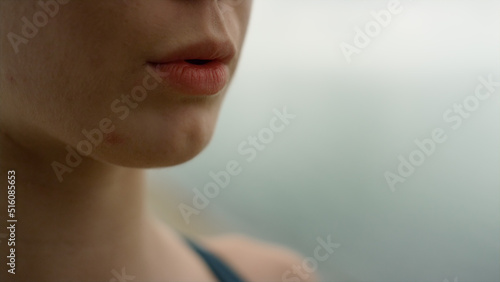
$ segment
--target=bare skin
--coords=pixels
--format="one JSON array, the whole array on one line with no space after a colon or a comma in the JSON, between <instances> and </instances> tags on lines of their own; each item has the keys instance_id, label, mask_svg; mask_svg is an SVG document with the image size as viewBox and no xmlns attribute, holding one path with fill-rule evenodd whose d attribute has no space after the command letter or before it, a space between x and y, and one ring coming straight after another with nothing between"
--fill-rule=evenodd
<instances>
[{"instance_id":1,"label":"bare skin","mask_svg":"<svg viewBox=\"0 0 500 282\"><path fill-rule=\"evenodd\" d=\"M124 100L123 94L128 93L147 76L147 63L172 51L202 41L221 42L234 48L235 54L228 65L232 77L243 45L252 1L216 0L179 1L175 0L110 0L60 1L58 9L33 37L17 44L7 35L12 32L22 36L23 16L33 22L33 15L42 9L35 0L1 0L0 5L1 20L0 85L0 175L6 179L9 171L15 170L16 212L16 275L8 273L7 258L9 248L2 238L0 281L118 281L116 273L125 274L134 281L216 281L215 277L200 259L172 229L155 219L146 206L146 186L143 168L164 167L182 163L196 156L210 140L226 88L216 95L193 98L162 84L151 90L147 98L136 107ZM206 240L206 247L222 257L248 281L281 281L283 272L302 261L299 256L288 250L247 239L233 236ZM97 128L106 117L112 120L114 128L110 133L103 132L103 142L94 147L90 156L82 156L75 168L67 163L68 148L75 149L84 137L81 130ZM114 119L110 105L117 99L121 99L131 110L125 119ZM3 227L7 219L5 189L0 202L0 221ZM64 165L71 170L54 170L54 161ZM305 280L313 281L312 275Z\"/></svg>"}]
</instances>

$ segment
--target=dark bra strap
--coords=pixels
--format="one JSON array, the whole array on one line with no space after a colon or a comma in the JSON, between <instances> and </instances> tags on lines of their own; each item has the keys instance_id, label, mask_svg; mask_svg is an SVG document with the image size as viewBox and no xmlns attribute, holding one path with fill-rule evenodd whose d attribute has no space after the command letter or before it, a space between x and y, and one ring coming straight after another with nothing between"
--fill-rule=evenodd
<instances>
[{"instance_id":1,"label":"dark bra strap","mask_svg":"<svg viewBox=\"0 0 500 282\"><path fill-rule=\"evenodd\" d=\"M191 240L187 238L185 238L188 243L193 250L203 259L216 277L220 282L244 282L231 268L220 259L213 254L209 252Z\"/></svg>"}]
</instances>

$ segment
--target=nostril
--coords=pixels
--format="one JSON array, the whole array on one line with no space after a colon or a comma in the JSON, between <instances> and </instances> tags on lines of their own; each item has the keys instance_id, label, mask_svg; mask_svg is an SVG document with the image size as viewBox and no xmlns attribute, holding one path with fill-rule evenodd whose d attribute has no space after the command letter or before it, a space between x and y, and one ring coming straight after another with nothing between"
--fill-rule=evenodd
<instances>
[{"instance_id":1,"label":"nostril","mask_svg":"<svg viewBox=\"0 0 500 282\"><path fill-rule=\"evenodd\" d=\"M187 63L197 65L204 65L210 62L210 60L205 60L194 59L190 60L185 60Z\"/></svg>"}]
</instances>

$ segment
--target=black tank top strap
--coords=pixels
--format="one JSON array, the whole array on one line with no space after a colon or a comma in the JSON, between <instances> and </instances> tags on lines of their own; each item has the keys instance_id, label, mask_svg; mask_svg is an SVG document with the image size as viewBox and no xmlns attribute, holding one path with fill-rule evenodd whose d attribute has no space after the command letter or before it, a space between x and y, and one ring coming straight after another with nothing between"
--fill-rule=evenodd
<instances>
[{"instance_id":1,"label":"black tank top strap","mask_svg":"<svg viewBox=\"0 0 500 282\"><path fill-rule=\"evenodd\" d=\"M191 248L202 258L213 273L220 282L244 282L244 280L238 275L225 263L222 260L212 253L208 251L188 238L185 238Z\"/></svg>"}]
</instances>

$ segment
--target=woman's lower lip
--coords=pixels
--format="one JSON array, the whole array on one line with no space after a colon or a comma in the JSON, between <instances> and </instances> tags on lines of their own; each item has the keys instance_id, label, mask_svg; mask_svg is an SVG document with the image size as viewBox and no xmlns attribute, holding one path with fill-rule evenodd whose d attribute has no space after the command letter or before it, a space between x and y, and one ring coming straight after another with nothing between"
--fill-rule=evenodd
<instances>
[{"instance_id":1,"label":"woman's lower lip","mask_svg":"<svg viewBox=\"0 0 500 282\"><path fill-rule=\"evenodd\" d=\"M215 61L211 61L205 64L201 65L192 64L185 61L175 61L177 62L163 63L155 63L151 64L153 68L167 85L184 94L199 96L216 94L223 90L228 81L229 74L229 70L227 66L221 62Z\"/></svg>"}]
</instances>

